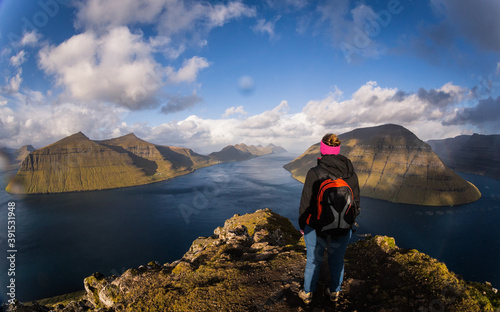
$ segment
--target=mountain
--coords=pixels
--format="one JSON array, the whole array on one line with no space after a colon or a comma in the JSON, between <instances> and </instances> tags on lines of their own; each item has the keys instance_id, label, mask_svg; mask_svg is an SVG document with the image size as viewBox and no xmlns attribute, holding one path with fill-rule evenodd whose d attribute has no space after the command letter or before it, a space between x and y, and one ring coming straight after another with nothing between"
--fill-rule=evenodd
<instances>
[{"instance_id":1,"label":"mountain","mask_svg":"<svg viewBox=\"0 0 500 312\"><path fill-rule=\"evenodd\" d=\"M4 169L5 170L11 170L19 168L23 161L27 155L35 150L32 145L26 145L16 150L4 147L0 149L0 170Z\"/></svg>"},{"instance_id":2,"label":"mountain","mask_svg":"<svg viewBox=\"0 0 500 312\"><path fill-rule=\"evenodd\" d=\"M11 193L25 194L46 193L54 193L80 191L98 190L139 185L160 181L191 172L198 168L211 165L216 163L208 157L196 154L192 150L184 148L154 145L138 138L133 134L126 135L118 138L102 141L92 141L82 133L79 132L43 148L34 151L25 158L18 172L5 189Z\"/></svg>"},{"instance_id":3,"label":"mountain","mask_svg":"<svg viewBox=\"0 0 500 312\"><path fill-rule=\"evenodd\" d=\"M343 290L337 303L333 305L322 292L326 288L328 272L325 260L320 276L318 290L308 308L297 295L302 286L306 255L303 236L295 229L289 220L266 208L243 216L235 215L213 231L213 236L197 238L181 259L163 265L155 261L139 267L129 269L119 276L105 276L97 272L83 280L85 291L39 301L30 305L18 303L9 311L25 312L34 311L181 311L330 311L419 311L493 311L500 307L500 294L488 283L475 283L467 282L448 270L446 265L417 250L408 250L397 247L394 239L386 236L371 237L349 245L347 249Z\"/></svg>"},{"instance_id":4,"label":"mountain","mask_svg":"<svg viewBox=\"0 0 500 312\"><path fill-rule=\"evenodd\" d=\"M19 194L58 193L65 192L99 190L147 184L168 179L189 173L197 169L221 162L244 160L260 156L285 151L281 147L270 145L266 147L241 144L228 146L219 152L211 154L207 156L198 154L187 148L157 145L143 140L132 133L120 137L107 140L93 141L80 132L38 150L33 151L32 147L25 147L14 153L18 160L24 159L15 177L10 182L6 188L7 192Z\"/></svg>"},{"instance_id":5,"label":"mountain","mask_svg":"<svg viewBox=\"0 0 500 312\"><path fill-rule=\"evenodd\" d=\"M486 135L475 134L471 135L463 135L442 140L431 140L427 142L444 163L451 168L457 171L466 172L483 175L495 178L500 180L500 135Z\"/></svg>"},{"instance_id":6,"label":"mountain","mask_svg":"<svg viewBox=\"0 0 500 312\"><path fill-rule=\"evenodd\" d=\"M210 157L218 161L226 162L227 161L239 161L246 160L260 156L271 154L276 154L286 152L284 148L271 144L265 147L250 145L250 146L243 144L232 145L226 146L220 151L209 154Z\"/></svg>"},{"instance_id":7,"label":"mountain","mask_svg":"<svg viewBox=\"0 0 500 312\"><path fill-rule=\"evenodd\" d=\"M464 180L444 164L428 145L403 126L389 124L375 127L356 129L338 136L342 140L341 149L341 154L351 159L359 179L361 194L363 196L386 200L393 202L433 206L456 205L476 201L481 195L478 189L472 184ZM296 159L283 167L290 172L295 179L304 182L308 169L316 165L319 154L319 143L312 146Z\"/></svg>"},{"instance_id":8,"label":"mountain","mask_svg":"<svg viewBox=\"0 0 500 312\"><path fill-rule=\"evenodd\" d=\"M284 148L280 146L277 146L273 144L270 144L266 147L269 148L270 148L272 152L270 153L275 154L287 153L287 150Z\"/></svg>"}]
</instances>

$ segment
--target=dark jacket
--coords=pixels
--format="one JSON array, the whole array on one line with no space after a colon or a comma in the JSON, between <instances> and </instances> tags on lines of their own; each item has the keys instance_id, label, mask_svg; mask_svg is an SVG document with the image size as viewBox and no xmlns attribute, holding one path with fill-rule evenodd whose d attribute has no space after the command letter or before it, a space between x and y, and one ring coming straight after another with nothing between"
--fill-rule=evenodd
<instances>
[{"instance_id":1,"label":"dark jacket","mask_svg":"<svg viewBox=\"0 0 500 312\"><path fill-rule=\"evenodd\" d=\"M358 209L358 215L360 210L360 192L358 179L351 161L346 157L342 155L324 155L323 157L318 159L318 163L316 167L311 168L307 173L302 193L299 212L299 226L302 231L305 227L307 218L317 206L317 195L321 182L325 180L330 174L338 178L343 178L351 188L353 193L354 200Z\"/></svg>"}]
</instances>

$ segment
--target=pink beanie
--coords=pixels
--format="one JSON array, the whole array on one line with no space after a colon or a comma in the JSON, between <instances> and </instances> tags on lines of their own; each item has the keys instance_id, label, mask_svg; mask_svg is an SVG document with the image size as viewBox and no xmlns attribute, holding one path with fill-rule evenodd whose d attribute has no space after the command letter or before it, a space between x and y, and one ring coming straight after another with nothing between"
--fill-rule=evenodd
<instances>
[{"instance_id":1,"label":"pink beanie","mask_svg":"<svg viewBox=\"0 0 500 312\"><path fill-rule=\"evenodd\" d=\"M340 145L338 146L330 146L321 141L320 146L320 153L323 155L338 155L340 152Z\"/></svg>"}]
</instances>

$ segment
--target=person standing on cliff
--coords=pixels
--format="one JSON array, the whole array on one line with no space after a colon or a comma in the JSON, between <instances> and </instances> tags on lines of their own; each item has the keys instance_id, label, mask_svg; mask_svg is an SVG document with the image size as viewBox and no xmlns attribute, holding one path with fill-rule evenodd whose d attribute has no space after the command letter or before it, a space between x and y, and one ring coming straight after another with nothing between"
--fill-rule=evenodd
<instances>
[{"instance_id":1,"label":"person standing on cliff","mask_svg":"<svg viewBox=\"0 0 500 312\"><path fill-rule=\"evenodd\" d=\"M320 144L321 158L318 158L317 165L308 171L303 188L300 204L299 215L299 226L304 236L307 253L307 261L304 276L304 288L299 293L299 297L307 304L311 303L313 294L315 292L325 248L328 252L328 260L330 271L331 283L326 289L327 295L332 302L338 301L344 274L344 257L347 246L352 234L352 229L339 229L336 234L325 236L316 232L313 222L309 222L311 216L317 208L317 196L321 183L332 175L337 178L342 178L351 188L354 201L357 209L356 214L360 212L360 194L358 178L351 162L348 158L340 154L340 146L341 142L335 134L326 134Z\"/></svg>"}]
</instances>

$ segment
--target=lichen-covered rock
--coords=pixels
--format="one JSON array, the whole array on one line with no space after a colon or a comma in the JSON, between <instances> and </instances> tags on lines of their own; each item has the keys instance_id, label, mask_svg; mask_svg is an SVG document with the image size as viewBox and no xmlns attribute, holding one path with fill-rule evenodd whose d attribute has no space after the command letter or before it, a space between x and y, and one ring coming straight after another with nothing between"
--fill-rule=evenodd
<instances>
[{"instance_id":1,"label":"lichen-covered rock","mask_svg":"<svg viewBox=\"0 0 500 312\"><path fill-rule=\"evenodd\" d=\"M211 237L197 238L182 258L170 264L161 265L157 262L151 262L137 269L130 269L120 276L105 276L97 273L84 280L86 295L71 302L52 302L49 309L56 312L71 311L183 311L304 311L305 306L297 294L301 288L306 260L304 241L300 234L289 221L267 209L241 216L236 215L225 222L224 226L216 229ZM418 251L398 248L392 237L378 236L349 245L346 254L346 264L343 291L337 304L332 304L322 292L328 283L327 261L323 262L320 281L309 310L314 311L392 311L396 312L415 311L494 311L500 307L500 296L491 285L465 282L447 269L446 265ZM47 306L18 304L11 311L49 311Z\"/></svg>"}]
</instances>

